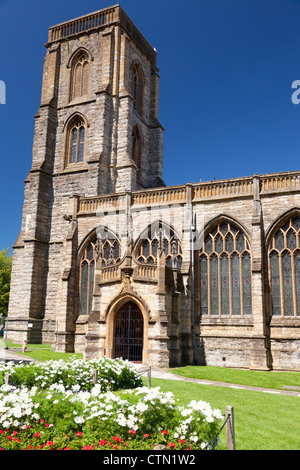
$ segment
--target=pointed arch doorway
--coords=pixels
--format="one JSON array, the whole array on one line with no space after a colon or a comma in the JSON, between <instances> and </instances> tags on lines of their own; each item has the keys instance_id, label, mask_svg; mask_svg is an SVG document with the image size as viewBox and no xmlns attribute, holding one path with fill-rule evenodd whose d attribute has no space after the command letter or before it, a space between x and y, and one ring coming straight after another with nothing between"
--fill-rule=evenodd
<instances>
[{"instance_id":1,"label":"pointed arch doorway","mask_svg":"<svg viewBox=\"0 0 300 470\"><path fill-rule=\"evenodd\" d=\"M114 323L114 336L113 357L126 359L133 362L142 362L143 358L143 348L144 326L144 321L142 313L138 305L132 301L128 301L119 309L115 316Z\"/></svg>"}]
</instances>

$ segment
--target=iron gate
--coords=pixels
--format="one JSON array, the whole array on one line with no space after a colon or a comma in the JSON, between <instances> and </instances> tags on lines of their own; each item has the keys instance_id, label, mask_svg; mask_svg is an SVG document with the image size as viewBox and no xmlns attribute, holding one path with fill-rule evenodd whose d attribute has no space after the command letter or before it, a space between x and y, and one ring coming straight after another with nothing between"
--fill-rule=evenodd
<instances>
[{"instance_id":1,"label":"iron gate","mask_svg":"<svg viewBox=\"0 0 300 470\"><path fill-rule=\"evenodd\" d=\"M144 325L143 316L138 306L133 302L127 302L120 309L116 315L114 325L114 358L119 358L121 357L130 361L137 362L142 362L143 342L143 335Z\"/></svg>"}]
</instances>

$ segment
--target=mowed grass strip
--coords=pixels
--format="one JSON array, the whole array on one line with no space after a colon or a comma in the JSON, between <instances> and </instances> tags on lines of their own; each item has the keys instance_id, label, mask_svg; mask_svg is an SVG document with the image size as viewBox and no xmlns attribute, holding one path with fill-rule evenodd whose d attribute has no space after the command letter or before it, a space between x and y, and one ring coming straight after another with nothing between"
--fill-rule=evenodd
<instances>
[{"instance_id":1,"label":"mowed grass strip","mask_svg":"<svg viewBox=\"0 0 300 470\"><path fill-rule=\"evenodd\" d=\"M274 389L284 389L284 386L291 386L300 387L300 373L296 372L259 371L249 370L244 370L220 367L208 366L188 366L180 368L172 369L169 371L183 377L215 381L236 384Z\"/></svg>"},{"instance_id":2,"label":"mowed grass strip","mask_svg":"<svg viewBox=\"0 0 300 470\"><path fill-rule=\"evenodd\" d=\"M202 400L210 403L211 407L220 409L225 416L226 405L234 406L234 418L235 428L236 450L300 450L300 398L298 397L261 392L233 389L225 387L216 387L212 385L203 385L194 383L151 378L151 386L160 386L163 391L172 391L179 404L186 405L192 400ZM220 436L221 440L220 446L221 450L226 450L226 432L225 427Z\"/></svg>"}]
</instances>

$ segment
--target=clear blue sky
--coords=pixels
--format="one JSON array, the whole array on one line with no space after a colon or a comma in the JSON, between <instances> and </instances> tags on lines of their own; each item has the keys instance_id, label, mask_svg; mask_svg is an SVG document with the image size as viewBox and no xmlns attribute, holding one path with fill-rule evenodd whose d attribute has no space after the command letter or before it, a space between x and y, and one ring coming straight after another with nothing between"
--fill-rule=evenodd
<instances>
[{"instance_id":1,"label":"clear blue sky","mask_svg":"<svg viewBox=\"0 0 300 470\"><path fill-rule=\"evenodd\" d=\"M160 69L160 120L165 129L164 142L164 178L167 185L172 185L216 179L221 179L284 171L299 170L300 134L300 106L292 103L292 82L300 79L300 1L293 0L161 0L122 0L120 4L158 53L158 65ZM0 250L12 246L20 231L25 178L30 170L35 115L40 103L42 72L48 28L53 25L112 5L118 2L103 0L63 0L53 0L46 2L39 0L0 0L0 40L1 48L0 79L7 83L6 105L0 105L1 168L0 181L0 211L1 215Z\"/></svg>"}]
</instances>

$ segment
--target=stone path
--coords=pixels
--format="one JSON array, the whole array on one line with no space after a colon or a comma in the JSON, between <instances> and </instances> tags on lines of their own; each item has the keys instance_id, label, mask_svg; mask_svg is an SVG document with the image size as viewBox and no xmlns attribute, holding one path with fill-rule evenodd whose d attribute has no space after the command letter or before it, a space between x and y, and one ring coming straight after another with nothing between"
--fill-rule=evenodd
<instances>
[{"instance_id":1,"label":"stone path","mask_svg":"<svg viewBox=\"0 0 300 470\"><path fill-rule=\"evenodd\" d=\"M244 385L213 381L207 380L188 378L183 377L172 373L165 369L161 369L156 367L151 366L151 377L156 378L162 379L183 381L201 384L204 385L210 385L214 386L225 387L233 389L238 389L255 391L274 394L283 395L288 395L293 396L300 397L300 391L271 389L260 387L248 386ZM143 365L136 365L140 371L147 369L147 366Z\"/></svg>"},{"instance_id":2,"label":"stone path","mask_svg":"<svg viewBox=\"0 0 300 470\"><path fill-rule=\"evenodd\" d=\"M161 379L182 381L214 386L225 387L233 389L237 389L254 391L273 394L284 395L288 395L293 396L300 397L300 392L295 390L279 390L271 389L260 387L249 386L237 384L233 384L222 382L198 379L187 378L174 374L170 372L166 369L162 369L157 367L151 366L151 377ZM32 362L33 360L23 356L13 351L0 348L0 360L2 360ZM145 377L148 366L141 364L134 364L140 372L145 371Z\"/></svg>"}]
</instances>

